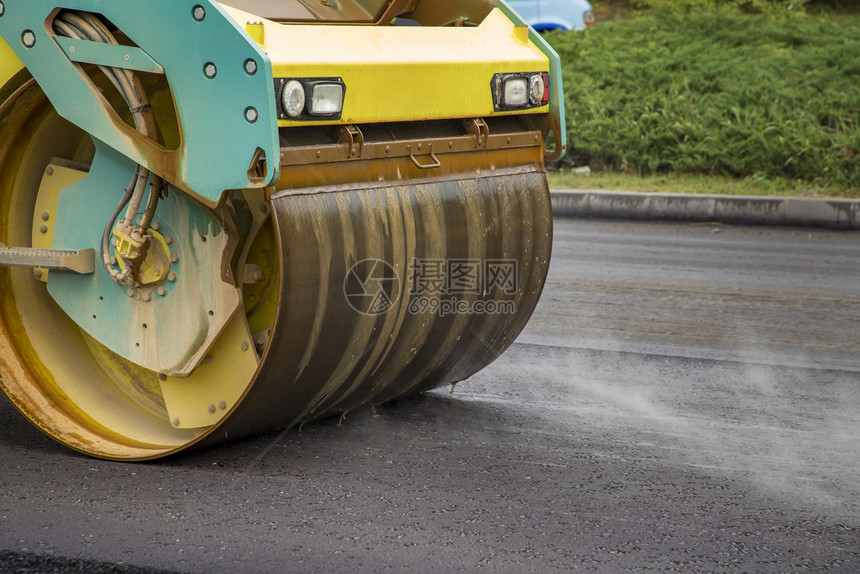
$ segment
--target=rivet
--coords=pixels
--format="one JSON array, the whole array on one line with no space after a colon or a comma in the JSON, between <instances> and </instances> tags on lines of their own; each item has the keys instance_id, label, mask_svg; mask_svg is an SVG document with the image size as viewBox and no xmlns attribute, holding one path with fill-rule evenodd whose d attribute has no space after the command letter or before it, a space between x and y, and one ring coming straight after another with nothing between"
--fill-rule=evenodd
<instances>
[{"instance_id":1,"label":"rivet","mask_svg":"<svg viewBox=\"0 0 860 574\"><path fill-rule=\"evenodd\" d=\"M75 47L73 46L69 48L70 53L74 53L75 51Z\"/></svg>"},{"instance_id":2,"label":"rivet","mask_svg":"<svg viewBox=\"0 0 860 574\"><path fill-rule=\"evenodd\" d=\"M41 215L41 219L44 221L48 221L50 217L49 213L47 212L43 212Z\"/></svg>"},{"instance_id":3,"label":"rivet","mask_svg":"<svg viewBox=\"0 0 860 574\"><path fill-rule=\"evenodd\" d=\"M321 153L322 152L318 151L316 152L316 156L318 159L321 158Z\"/></svg>"},{"instance_id":4,"label":"rivet","mask_svg":"<svg viewBox=\"0 0 860 574\"><path fill-rule=\"evenodd\" d=\"M48 229L46 225L42 225L39 229L42 234L47 233Z\"/></svg>"},{"instance_id":5,"label":"rivet","mask_svg":"<svg viewBox=\"0 0 860 574\"><path fill-rule=\"evenodd\" d=\"M208 410L208 411L210 414L214 414L216 412L216 408L215 405L209 405Z\"/></svg>"},{"instance_id":6,"label":"rivet","mask_svg":"<svg viewBox=\"0 0 860 574\"><path fill-rule=\"evenodd\" d=\"M179 254L175 253L171 255L171 262L173 263L177 263L179 260Z\"/></svg>"},{"instance_id":7,"label":"rivet","mask_svg":"<svg viewBox=\"0 0 860 574\"><path fill-rule=\"evenodd\" d=\"M43 275L43 274L42 270L37 269L35 270L34 271L34 277L37 279L41 279Z\"/></svg>"},{"instance_id":8,"label":"rivet","mask_svg":"<svg viewBox=\"0 0 860 574\"><path fill-rule=\"evenodd\" d=\"M390 153L391 151L391 149L389 145L386 145L385 149L386 153Z\"/></svg>"},{"instance_id":9,"label":"rivet","mask_svg":"<svg viewBox=\"0 0 860 574\"><path fill-rule=\"evenodd\" d=\"M173 240L173 236L171 235L167 235L163 237L166 244L172 244Z\"/></svg>"},{"instance_id":10,"label":"rivet","mask_svg":"<svg viewBox=\"0 0 860 574\"><path fill-rule=\"evenodd\" d=\"M163 297L166 295L167 291L165 287L163 286L162 286L157 289L157 293L158 295Z\"/></svg>"},{"instance_id":11,"label":"rivet","mask_svg":"<svg viewBox=\"0 0 860 574\"><path fill-rule=\"evenodd\" d=\"M21 35L21 39L24 46L28 48L32 48L36 42L36 37L33 31L29 30L25 30Z\"/></svg>"},{"instance_id":12,"label":"rivet","mask_svg":"<svg viewBox=\"0 0 860 574\"><path fill-rule=\"evenodd\" d=\"M46 174L49 176L53 175L54 173L54 169L52 166L48 166L46 170Z\"/></svg>"},{"instance_id":13,"label":"rivet","mask_svg":"<svg viewBox=\"0 0 860 574\"><path fill-rule=\"evenodd\" d=\"M242 351L246 351L249 349L249 345L247 342L243 342L240 346L240 347Z\"/></svg>"},{"instance_id":14,"label":"rivet","mask_svg":"<svg viewBox=\"0 0 860 574\"><path fill-rule=\"evenodd\" d=\"M147 302L151 301L151 293L147 291L145 291L141 293L141 297L142 301Z\"/></svg>"},{"instance_id":15,"label":"rivet","mask_svg":"<svg viewBox=\"0 0 860 574\"><path fill-rule=\"evenodd\" d=\"M506 142L508 144L512 143L511 142L511 138L509 137L507 137Z\"/></svg>"},{"instance_id":16,"label":"rivet","mask_svg":"<svg viewBox=\"0 0 860 574\"><path fill-rule=\"evenodd\" d=\"M220 409L224 410L225 409L227 408L227 405L225 401L221 401L218 405Z\"/></svg>"},{"instance_id":17,"label":"rivet","mask_svg":"<svg viewBox=\"0 0 860 574\"><path fill-rule=\"evenodd\" d=\"M136 289L132 287L131 287L127 289L127 292L126 292L129 297L134 297L136 294Z\"/></svg>"},{"instance_id":18,"label":"rivet","mask_svg":"<svg viewBox=\"0 0 860 574\"><path fill-rule=\"evenodd\" d=\"M422 148L422 144L420 143L418 143L417 148L419 150L423 149Z\"/></svg>"},{"instance_id":19,"label":"rivet","mask_svg":"<svg viewBox=\"0 0 860 574\"><path fill-rule=\"evenodd\" d=\"M161 227L160 223L156 221L152 223L151 228L156 231L159 231Z\"/></svg>"},{"instance_id":20,"label":"rivet","mask_svg":"<svg viewBox=\"0 0 860 574\"><path fill-rule=\"evenodd\" d=\"M125 61L130 61L130 57L129 55L125 55L124 57Z\"/></svg>"},{"instance_id":21,"label":"rivet","mask_svg":"<svg viewBox=\"0 0 860 574\"><path fill-rule=\"evenodd\" d=\"M180 421L178 418L174 418L171 422L174 427L178 427L180 425Z\"/></svg>"},{"instance_id":22,"label":"rivet","mask_svg":"<svg viewBox=\"0 0 860 574\"><path fill-rule=\"evenodd\" d=\"M175 282L177 277L175 272L173 272L171 271L168 275L167 279L171 282Z\"/></svg>"},{"instance_id":23,"label":"rivet","mask_svg":"<svg viewBox=\"0 0 860 574\"><path fill-rule=\"evenodd\" d=\"M449 140L448 145L449 148L453 148L454 144L455 143L451 140Z\"/></svg>"}]
</instances>

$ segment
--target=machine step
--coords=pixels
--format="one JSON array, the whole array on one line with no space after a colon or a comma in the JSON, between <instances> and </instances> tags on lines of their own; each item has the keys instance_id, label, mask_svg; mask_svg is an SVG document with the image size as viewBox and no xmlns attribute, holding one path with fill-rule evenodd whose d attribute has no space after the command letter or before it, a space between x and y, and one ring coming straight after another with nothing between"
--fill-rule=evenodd
<instances>
[{"instance_id":1,"label":"machine step","mask_svg":"<svg viewBox=\"0 0 860 574\"><path fill-rule=\"evenodd\" d=\"M95 253L94 249L70 250L39 249L35 248L9 247L4 244L0 243L0 266L7 266L64 270L72 271L81 274L89 274L94 272Z\"/></svg>"}]
</instances>

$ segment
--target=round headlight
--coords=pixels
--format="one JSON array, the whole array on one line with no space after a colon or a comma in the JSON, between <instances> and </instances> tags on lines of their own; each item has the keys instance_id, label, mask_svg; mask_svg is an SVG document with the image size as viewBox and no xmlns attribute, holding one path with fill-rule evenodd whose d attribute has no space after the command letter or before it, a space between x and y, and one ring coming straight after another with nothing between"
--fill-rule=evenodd
<instances>
[{"instance_id":1,"label":"round headlight","mask_svg":"<svg viewBox=\"0 0 860 574\"><path fill-rule=\"evenodd\" d=\"M545 84L541 74L536 74L531 76L529 87L529 96L531 104L536 106L542 104L545 90Z\"/></svg>"},{"instance_id":2,"label":"round headlight","mask_svg":"<svg viewBox=\"0 0 860 574\"><path fill-rule=\"evenodd\" d=\"M290 80L284 87L282 94L282 102L285 112L291 117L295 118L300 116L304 110L305 104L305 92L304 87L298 80Z\"/></svg>"}]
</instances>

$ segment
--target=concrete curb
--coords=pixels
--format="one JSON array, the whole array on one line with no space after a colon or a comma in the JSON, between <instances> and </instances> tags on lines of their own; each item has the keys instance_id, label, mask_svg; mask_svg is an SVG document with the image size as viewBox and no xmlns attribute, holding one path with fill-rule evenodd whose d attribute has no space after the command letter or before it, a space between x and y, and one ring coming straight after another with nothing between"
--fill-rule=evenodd
<instances>
[{"instance_id":1,"label":"concrete curb","mask_svg":"<svg viewBox=\"0 0 860 574\"><path fill-rule=\"evenodd\" d=\"M762 196L737 196L587 190L551 190L553 214L562 217L572 217L635 220L650 220L729 223L755 225L784 225L827 228L832 229L860 229L860 200L844 199L821 199Z\"/></svg>"}]
</instances>

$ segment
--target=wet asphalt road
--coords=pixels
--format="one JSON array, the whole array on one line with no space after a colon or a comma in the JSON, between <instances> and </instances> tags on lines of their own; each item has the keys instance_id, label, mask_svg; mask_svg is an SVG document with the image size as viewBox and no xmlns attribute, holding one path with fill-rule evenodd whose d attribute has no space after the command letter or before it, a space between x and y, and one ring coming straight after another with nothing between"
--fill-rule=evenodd
<instances>
[{"instance_id":1,"label":"wet asphalt road","mask_svg":"<svg viewBox=\"0 0 860 574\"><path fill-rule=\"evenodd\" d=\"M785 229L618 223L557 220L554 257L546 292L528 328L501 360L455 388L349 415L345 421L329 420L281 436L269 435L146 465L111 463L81 457L42 437L3 400L0 406L0 572L256 572L455 571L526 572L675 570L685 572L858 572L860 564L860 234Z\"/></svg>"}]
</instances>

